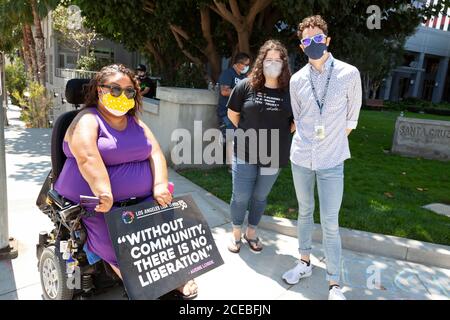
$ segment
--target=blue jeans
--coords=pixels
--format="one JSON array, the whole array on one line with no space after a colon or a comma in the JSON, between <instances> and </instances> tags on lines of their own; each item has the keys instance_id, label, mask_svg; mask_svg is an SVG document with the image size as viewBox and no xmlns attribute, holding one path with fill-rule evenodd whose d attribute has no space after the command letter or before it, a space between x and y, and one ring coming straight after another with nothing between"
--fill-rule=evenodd
<instances>
[{"instance_id":1,"label":"blue jeans","mask_svg":"<svg viewBox=\"0 0 450 320\"><path fill-rule=\"evenodd\" d=\"M314 221L313 216L315 205L314 193L315 181L317 180L318 191L320 207L320 218L323 236L323 246L325 253L327 269L327 280L339 282L340 277L341 249L341 240L339 232L339 213L343 197L344 181L344 165L343 163L335 167L328 169L314 171L307 168L292 164L292 170L294 183L299 207L298 224L298 229L299 251L301 255L310 255L312 247L312 234L314 227Z\"/></svg>"},{"instance_id":2,"label":"blue jeans","mask_svg":"<svg viewBox=\"0 0 450 320\"><path fill-rule=\"evenodd\" d=\"M259 223L267 205L267 198L280 173L280 169L266 169L253 164L249 164L235 156L234 155L232 165L232 182L233 188L231 201L230 205L233 227L238 228L242 227L245 217L247 209L249 210L248 223L251 228L255 229Z\"/></svg>"}]
</instances>

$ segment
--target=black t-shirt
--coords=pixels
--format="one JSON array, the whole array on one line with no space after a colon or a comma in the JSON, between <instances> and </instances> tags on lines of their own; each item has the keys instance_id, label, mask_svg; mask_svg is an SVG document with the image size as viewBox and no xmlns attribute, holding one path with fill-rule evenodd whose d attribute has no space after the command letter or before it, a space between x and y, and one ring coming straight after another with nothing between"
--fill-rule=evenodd
<instances>
[{"instance_id":1,"label":"black t-shirt","mask_svg":"<svg viewBox=\"0 0 450 320\"><path fill-rule=\"evenodd\" d=\"M292 107L291 109L289 89L272 89L266 87L259 92L255 92L251 86L248 79L243 79L232 91L227 107L236 112L240 113L240 119L238 128L243 130L248 136L252 136L248 129L255 129L256 140L251 138L242 139L242 131L240 138L238 132L235 133L234 142L234 151L236 156L240 159L250 163L265 167L277 167L277 163L274 159L267 163L266 157L276 157L278 149L278 166L281 167L289 164L290 149L292 140L291 127L293 120ZM273 129L278 129L279 134L274 143L278 143L279 148L272 145L271 133ZM260 150L261 146L267 146L266 150ZM266 129L267 136L262 129ZM245 139L245 145L241 145Z\"/></svg>"},{"instance_id":2,"label":"black t-shirt","mask_svg":"<svg viewBox=\"0 0 450 320\"><path fill-rule=\"evenodd\" d=\"M156 82L151 79L147 76L143 77L145 78L138 78L139 80L141 91L141 92L147 88L151 88L150 89L148 93L144 95L144 97L151 98L155 98L156 94L156 90L157 86Z\"/></svg>"}]
</instances>

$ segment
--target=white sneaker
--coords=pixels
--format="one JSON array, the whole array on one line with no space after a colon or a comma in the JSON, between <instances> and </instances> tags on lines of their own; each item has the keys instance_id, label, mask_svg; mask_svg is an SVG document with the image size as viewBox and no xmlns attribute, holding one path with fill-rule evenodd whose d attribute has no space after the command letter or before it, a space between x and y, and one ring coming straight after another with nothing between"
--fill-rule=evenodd
<instances>
[{"instance_id":1,"label":"white sneaker","mask_svg":"<svg viewBox=\"0 0 450 320\"><path fill-rule=\"evenodd\" d=\"M329 290L329 293L328 300L347 300L343 293L342 292L341 288L336 286Z\"/></svg>"},{"instance_id":2,"label":"white sneaker","mask_svg":"<svg viewBox=\"0 0 450 320\"><path fill-rule=\"evenodd\" d=\"M289 270L282 275L282 279L287 283L291 285L297 284L298 283L300 279L308 277L312 275L312 266L310 263L309 267L305 262L301 261L297 261L297 265L293 268Z\"/></svg>"}]
</instances>

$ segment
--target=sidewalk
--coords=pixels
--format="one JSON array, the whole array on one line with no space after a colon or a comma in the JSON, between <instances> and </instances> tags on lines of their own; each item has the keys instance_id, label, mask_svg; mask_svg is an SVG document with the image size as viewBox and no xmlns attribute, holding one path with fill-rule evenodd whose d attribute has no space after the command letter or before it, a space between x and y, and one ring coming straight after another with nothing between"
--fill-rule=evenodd
<instances>
[{"instance_id":1,"label":"sidewalk","mask_svg":"<svg viewBox=\"0 0 450 320\"><path fill-rule=\"evenodd\" d=\"M199 294L197 299L250 300L283 299L327 299L327 284L325 280L325 270L324 257L321 245L315 242L313 253L314 272L312 277L305 279L295 286L290 286L281 281L281 274L294 264L297 253L297 238L261 228L259 235L265 247L261 254L254 254L244 245L239 255L230 253L226 248L230 237L229 208L225 203L171 170L170 178L175 184L175 195L191 194L207 219L225 263L224 265L198 278ZM35 206L36 197L50 168L50 129L26 129L19 120L19 111L14 107L7 112L11 126L6 129L9 221L9 234L19 241L19 257L11 261L0 261L0 299L41 299L41 290L35 250L39 231L52 229L52 223ZM413 263L375 255L343 250L342 269L342 283L347 299L450 299L450 270ZM366 282L373 274L375 269L380 270L381 288L369 289ZM123 299L120 290L112 290L96 299Z\"/></svg>"}]
</instances>

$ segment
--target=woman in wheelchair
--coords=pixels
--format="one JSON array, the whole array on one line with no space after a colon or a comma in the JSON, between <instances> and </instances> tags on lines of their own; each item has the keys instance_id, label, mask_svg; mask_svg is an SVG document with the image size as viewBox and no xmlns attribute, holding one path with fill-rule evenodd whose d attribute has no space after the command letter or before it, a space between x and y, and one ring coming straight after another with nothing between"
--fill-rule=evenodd
<instances>
[{"instance_id":1,"label":"woman in wheelchair","mask_svg":"<svg viewBox=\"0 0 450 320\"><path fill-rule=\"evenodd\" d=\"M142 201L155 200L161 205L171 204L172 196L168 186L168 174L166 161L158 143L151 131L137 116L142 106L142 99L138 84L131 70L122 65L111 65L102 69L89 84L85 105L71 124L64 139L63 150L67 159L54 187L59 194L75 203L80 202L80 195L93 196L100 198L99 204L89 210L94 214L82 218L87 234L86 248L88 253L96 255L111 265L112 269L121 277L117 259L109 235L104 215L117 207L134 204ZM190 298L197 294L197 284L192 280L178 289L183 297Z\"/></svg>"}]
</instances>

